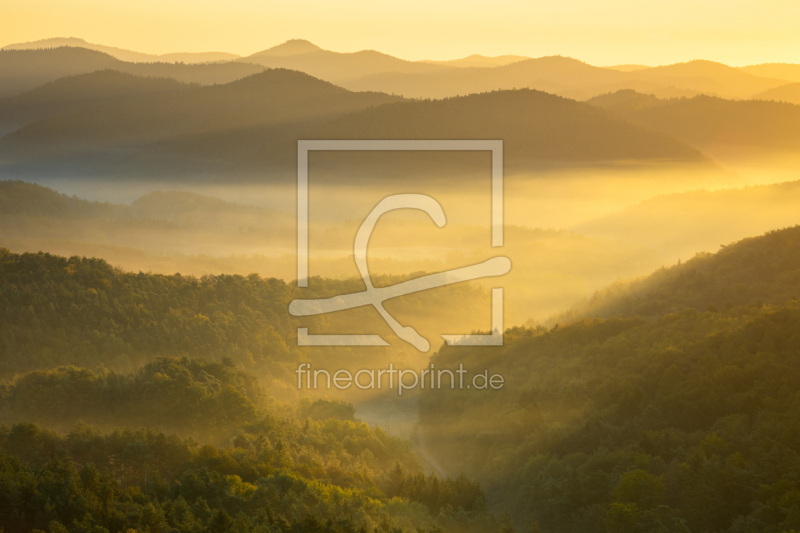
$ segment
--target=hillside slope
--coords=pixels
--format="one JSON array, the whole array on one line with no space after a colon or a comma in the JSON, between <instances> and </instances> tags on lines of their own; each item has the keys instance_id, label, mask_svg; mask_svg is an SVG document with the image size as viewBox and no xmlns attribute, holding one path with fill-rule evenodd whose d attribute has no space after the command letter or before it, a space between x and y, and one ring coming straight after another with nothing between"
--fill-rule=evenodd
<instances>
[{"instance_id":1,"label":"hillside slope","mask_svg":"<svg viewBox=\"0 0 800 533\"><path fill-rule=\"evenodd\" d=\"M635 205L629 206L619 212L581 224L571 229L582 235L618 240L642 246L651 246L660 251L664 259L669 263L690 257L699 251L713 252L718 250L719 246L748 236L760 235L774 228L787 227L800 224L800 213L797 208L800 203L800 181L732 189L697 190L658 196Z\"/></svg>"},{"instance_id":2,"label":"hillside slope","mask_svg":"<svg viewBox=\"0 0 800 533\"><path fill-rule=\"evenodd\" d=\"M766 63L741 67L739 68L743 71L758 76L782 79L792 82L800 82L800 64L780 63Z\"/></svg>"},{"instance_id":3,"label":"hillside slope","mask_svg":"<svg viewBox=\"0 0 800 533\"><path fill-rule=\"evenodd\" d=\"M796 150L800 145L800 106L786 103L758 100L737 101L707 96L661 100L627 91L621 91L615 94L598 96L588 102L608 109L636 124L651 130L658 131L702 149L718 145L747 146L789 150Z\"/></svg>"},{"instance_id":4,"label":"hillside slope","mask_svg":"<svg viewBox=\"0 0 800 533\"><path fill-rule=\"evenodd\" d=\"M664 136L644 131L588 105L535 90L519 90L485 93L437 101L403 102L371 109L347 116L313 131L318 138L411 139L503 139L506 162L513 168L537 161L601 161L646 159L661 159L681 161L703 161L703 156L699 152Z\"/></svg>"},{"instance_id":5,"label":"hillside slope","mask_svg":"<svg viewBox=\"0 0 800 533\"><path fill-rule=\"evenodd\" d=\"M669 312L677 312L692 308L702 311L711 306L717 309L756 303L780 306L793 299L800 297L800 225L769 232L762 236L749 238L724 246L716 254L702 253L683 263L658 271L647 277L628 284L617 284L595 294L585 306L578 307L567 315L578 319L584 316L654 316Z\"/></svg>"},{"instance_id":6,"label":"hillside slope","mask_svg":"<svg viewBox=\"0 0 800 533\"><path fill-rule=\"evenodd\" d=\"M785 102L800 105L800 83L796 82L794 83L788 84L768 90L757 95L753 98L763 100L771 100L779 102Z\"/></svg>"},{"instance_id":7,"label":"hillside slope","mask_svg":"<svg viewBox=\"0 0 800 533\"><path fill-rule=\"evenodd\" d=\"M180 91L192 88L192 86L166 78L150 78L133 75L111 70L102 70L89 73L65 77L18 95L0 99L0 124L14 129L36 120L101 104L157 93L167 93Z\"/></svg>"},{"instance_id":8,"label":"hillside slope","mask_svg":"<svg viewBox=\"0 0 800 533\"><path fill-rule=\"evenodd\" d=\"M321 79L339 84L344 80L357 78L380 72L423 73L449 68L427 63L407 61L373 50L365 50L349 53L343 53L324 50L305 40L293 40L264 51L240 59L237 61L259 64L269 68L283 68L300 71Z\"/></svg>"},{"instance_id":9,"label":"hillside slope","mask_svg":"<svg viewBox=\"0 0 800 533\"><path fill-rule=\"evenodd\" d=\"M72 47L60 47L49 49L15 50L0 50L0 98L17 94L40 86L66 76L71 76L109 69L141 76L169 78L186 83L199 83L205 85L227 83L264 70L261 66L249 63L231 62L200 64L184 64L171 62L139 63L121 61L108 54L94 50Z\"/></svg>"},{"instance_id":10,"label":"hillside slope","mask_svg":"<svg viewBox=\"0 0 800 533\"><path fill-rule=\"evenodd\" d=\"M520 171L547 164L599 163L625 160L693 163L709 166L708 160L698 151L659 133L648 132L595 107L540 92L528 90L496 92L438 101L400 102L401 98L378 93L354 93L298 72L275 69L222 86L204 87L176 93L145 95L123 104L111 103L36 121L0 139L0 158L13 168L50 172L58 166L61 172L90 173L136 172L141 175L223 172L245 175L267 167L283 175L295 171L296 139L503 139L508 170ZM409 175L415 172L415 163L392 167ZM427 155L413 155L414 161L432 159ZM369 154L355 156L365 162L373 158Z\"/></svg>"},{"instance_id":11,"label":"hillside slope","mask_svg":"<svg viewBox=\"0 0 800 533\"><path fill-rule=\"evenodd\" d=\"M91 43L79 38L69 37L71 38L49 38L36 41L12 44L3 47L2 50L24 50L56 48L65 46L83 48L102 52L123 61L136 62L173 62L196 63L223 61L231 61L241 56L224 52L171 53L163 54L149 54L108 46Z\"/></svg>"},{"instance_id":12,"label":"hillside slope","mask_svg":"<svg viewBox=\"0 0 800 533\"><path fill-rule=\"evenodd\" d=\"M799 474L800 430L797 396L800 391L800 302L796 298L800 284L800 228L796 227L734 244L716 254L655 275L662 289L649 300L666 299L668 305L652 310L633 307L628 317L586 320L562 327L506 330L505 346L476 348L443 347L433 359L437 368L487 369L506 378L501 390L438 389L423 392L421 421L428 446L445 471L463 471L482 482L491 505L510 513L520 528L538 521L542 531L574 531L603 533L611 531L788 531L799 527L793 478ZM649 320L635 315L640 311L655 316Z\"/></svg>"},{"instance_id":13,"label":"hillside slope","mask_svg":"<svg viewBox=\"0 0 800 533\"><path fill-rule=\"evenodd\" d=\"M398 99L387 95L353 93L299 72L278 69L266 71L229 84L184 91L148 94L131 100L101 103L92 107L36 121L0 139L0 158L9 161L39 160L56 156L98 153L113 147L135 146L181 135L251 129L258 127L305 123Z\"/></svg>"},{"instance_id":14,"label":"hillside slope","mask_svg":"<svg viewBox=\"0 0 800 533\"><path fill-rule=\"evenodd\" d=\"M613 68L595 67L569 57L553 56L525 60L504 66L450 70L426 73L389 70L342 81L342 85L353 90L376 90L416 98L441 98L486 91L505 89L532 88L580 100L584 100L600 94L626 89L630 89L663 97L693 96L699 94L710 94L730 98L748 98L769 89L785 84L786 80L760 77L722 64L706 61L696 61L666 66L624 71Z\"/></svg>"}]
</instances>

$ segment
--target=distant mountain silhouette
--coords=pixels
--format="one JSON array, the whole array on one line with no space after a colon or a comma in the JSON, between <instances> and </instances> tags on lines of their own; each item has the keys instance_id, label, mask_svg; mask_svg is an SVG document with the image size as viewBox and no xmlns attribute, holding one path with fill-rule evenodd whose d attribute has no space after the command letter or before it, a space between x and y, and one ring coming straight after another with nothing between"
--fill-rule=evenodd
<instances>
[{"instance_id":1,"label":"distant mountain silhouette","mask_svg":"<svg viewBox=\"0 0 800 533\"><path fill-rule=\"evenodd\" d=\"M770 100L780 102L785 102L800 105L800 83L792 83L772 89L766 91L755 96L754 99L763 100Z\"/></svg>"},{"instance_id":2,"label":"distant mountain silhouette","mask_svg":"<svg viewBox=\"0 0 800 533\"><path fill-rule=\"evenodd\" d=\"M693 90L699 93L715 95L725 98L747 98L769 89L785 84L784 80L758 76L720 63L704 60L689 61L689 62L651 68L631 73L636 79L680 87Z\"/></svg>"},{"instance_id":3,"label":"distant mountain silhouette","mask_svg":"<svg viewBox=\"0 0 800 533\"><path fill-rule=\"evenodd\" d=\"M794 150L800 148L800 106L786 103L759 100L735 101L706 96L656 101L651 97L623 92L613 95L606 95L594 99L590 102L609 109L639 125L668 135L702 149L715 145L732 145L776 148Z\"/></svg>"},{"instance_id":4,"label":"distant mountain silhouette","mask_svg":"<svg viewBox=\"0 0 800 533\"><path fill-rule=\"evenodd\" d=\"M262 66L252 64L235 62L203 64L149 63L124 62L104 53L83 48L67 47L60 48L32 50L0 50L0 97L9 96L26 91L63 77L109 69L142 76L166 77L187 83L198 83L206 85L227 83L264 70Z\"/></svg>"},{"instance_id":5,"label":"distant mountain silhouette","mask_svg":"<svg viewBox=\"0 0 800 533\"><path fill-rule=\"evenodd\" d=\"M646 65L632 64L621 64L619 65L608 66L607 68L624 72L632 72L647 69L652 67Z\"/></svg>"},{"instance_id":6,"label":"distant mountain silhouette","mask_svg":"<svg viewBox=\"0 0 800 533\"><path fill-rule=\"evenodd\" d=\"M182 172L227 172L247 174L268 169L293 173L296 165L296 142L298 138L393 139L413 138L476 139L504 139L507 166L510 171L522 171L546 164L598 163L625 160L708 163L699 151L659 133L648 132L595 107L533 90L496 92L438 101L399 102L400 98L378 93L354 93L292 70L269 70L226 85L140 95L129 100L102 104L38 120L0 139L0 160L15 171L77 173L167 175Z\"/></svg>"},{"instance_id":7,"label":"distant mountain silhouette","mask_svg":"<svg viewBox=\"0 0 800 533\"><path fill-rule=\"evenodd\" d=\"M474 54L460 59L439 61L431 60L423 60L419 62L443 66L454 67L492 67L501 66L529 59L529 57L513 55L504 55L491 57L478 54Z\"/></svg>"},{"instance_id":8,"label":"distant mountain silhouette","mask_svg":"<svg viewBox=\"0 0 800 533\"><path fill-rule=\"evenodd\" d=\"M196 63L224 61L231 61L241 56L224 52L176 53L160 54L149 54L91 43L79 38L69 37L71 38L52 38L29 42L12 44L3 47L4 50L17 50L46 49L66 46L84 48L102 52L123 61L132 62L173 62Z\"/></svg>"},{"instance_id":9,"label":"distant mountain silhouette","mask_svg":"<svg viewBox=\"0 0 800 533\"><path fill-rule=\"evenodd\" d=\"M270 56L275 57L280 57L308 53L322 50L321 48L306 40L300 39L293 39L283 43L249 56L252 57L266 57Z\"/></svg>"},{"instance_id":10,"label":"distant mountain silhouette","mask_svg":"<svg viewBox=\"0 0 800 533\"><path fill-rule=\"evenodd\" d=\"M800 181L785 183L732 189L698 190L658 196L627 208L617 213L584 223L572 229L578 234L623 241L637 245L656 248L670 260L685 259L701 251L714 252L722 245L747 235L756 235L775 228L795 225L800 219L797 207L800 203Z\"/></svg>"},{"instance_id":11,"label":"distant mountain silhouette","mask_svg":"<svg viewBox=\"0 0 800 533\"><path fill-rule=\"evenodd\" d=\"M429 73L405 73L398 71L386 71L343 82L343 86L355 90L375 90L399 94L412 98L441 98L497 90L503 90L519 88L530 88L558 94L585 85L602 85L611 84L624 79L625 74L617 71L595 67L574 59L558 56L529 59L503 66L488 68L451 69L434 71Z\"/></svg>"},{"instance_id":12,"label":"distant mountain silhouette","mask_svg":"<svg viewBox=\"0 0 800 533\"><path fill-rule=\"evenodd\" d=\"M380 72L423 73L441 70L447 67L420 62L407 61L372 50L367 50L350 53L343 53L323 50L307 41L294 40L240 59L237 61L255 63L271 68L284 68L301 71L318 78L338 84L343 81Z\"/></svg>"},{"instance_id":13,"label":"distant mountain silhouette","mask_svg":"<svg viewBox=\"0 0 800 533\"><path fill-rule=\"evenodd\" d=\"M742 67L739 70L758 76L782 79L792 82L800 82L800 64L780 63L767 63Z\"/></svg>"},{"instance_id":14,"label":"distant mountain silhouette","mask_svg":"<svg viewBox=\"0 0 800 533\"><path fill-rule=\"evenodd\" d=\"M0 97L21 93L62 77L85 73L116 67L120 62L108 54L81 48L62 47L48 50L0 50Z\"/></svg>"},{"instance_id":15,"label":"distant mountain silhouette","mask_svg":"<svg viewBox=\"0 0 800 533\"><path fill-rule=\"evenodd\" d=\"M71 197L41 185L14 180L16 181L0 181L0 216L19 217L25 216L58 218L62 220L76 217L85 218L104 218L115 216L115 206L105 203L93 202L75 197Z\"/></svg>"},{"instance_id":16,"label":"distant mountain silhouette","mask_svg":"<svg viewBox=\"0 0 800 533\"><path fill-rule=\"evenodd\" d=\"M604 94L591 98L588 103L620 114L627 115L634 112L653 107L664 105L666 101L658 98L654 95L650 94L643 94L630 89L624 89L616 92Z\"/></svg>"},{"instance_id":17,"label":"distant mountain silhouette","mask_svg":"<svg viewBox=\"0 0 800 533\"><path fill-rule=\"evenodd\" d=\"M249 228L266 233L290 226L294 221L291 215L283 212L230 202L217 198L187 191L154 191L136 199L130 205L91 201L59 193L52 189L37 184L15 181L0 181L0 219L8 230L22 230L17 235L31 235L30 229L37 226L42 236L67 240L92 228L102 226L116 234L106 241L118 240L119 245L129 245L138 240L140 245L161 232L162 238L169 238L166 234L179 228L185 239L194 231L205 230L230 235L231 228ZM151 241L149 249L158 248ZM19 224L19 220L26 220L26 224Z\"/></svg>"},{"instance_id":18,"label":"distant mountain silhouette","mask_svg":"<svg viewBox=\"0 0 800 533\"><path fill-rule=\"evenodd\" d=\"M627 284L616 284L594 294L588 303L577 307L560 318L562 323L582 317L658 316L668 313L675 313L693 307L701 312L707 310L710 304L714 304L713 310L735 305L746 305L781 304L797 298L800 276L800 226L795 225L771 231L721 246L716 253L699 253L689 260L667 268L662 268L650 275Z\"/></svg>"},{"instance_id":19,"label":"distant mountain silhouette","mask_svg":"<svg viewBox=\"0 0 800 533\"><path fill-rule=\"evenodd\" d=\"M112 101L36 121L0 139L0 160L8 162L42 162L55 157L79 158L83 162L96 163L118 148L125 148L129 150L166 139L217 134L222 135L223 147L239 131L249 131L255 128L274 128L274 139L288 143L293 148L293 128L307 127L315 122L371 106L399 100L392 96L374 93L354 93L299 72L280 69L266 71L225 85L191 88L186 90L145 94L123 101ZM236 146L226 156L235 159Z\"/></svg>"},{"instance_id":20,"label":"distant mountain silhouette","mask_svg":"<svg viewBox=\"0 0 800 533\"><path fill-rule=\"evenodd\" d=\"M686 163L710 167L708 160L699 151L658 133L648 132L585 104L532 90L520 90L480 94L438 101L404 101L372 107L313 125L282 125L280 129L265 127L212 132L165 140L148 148L154 153L173 154L172 160L197 162L198 167L227 160L232 163L225 169L246 175L263 168L293 176L296 169L296 139L503 139L505 170L511 174L528 172L554 166L585 165L604 165L622 161ZM324 172L315 175L318 180L337 180L343 177L352 185L375 180L446 180L455 175L464 180L486 176L485 162L478 154L418 153L404 154L390 153L325 154Z\"/></svg>"},{"instance_id":21,"label":"distant mountain silhouette","mask_svg":"<svg viewBox=\"0 0 800 533\"><path fill-rule=\"evenodd\" d=\"M745 98L785 83L781 80L757 77L737 69L708 61L697 61L667 66L626 71L592 66L572 58L553 56L521 61L509 65L491 68L453 69L428 73L412 73L387 70L352 80L342 80L342 85L353 90L374 90L399 94L415 98L439 98L501 89L532 88L580 100L622 89L630 89L663 97L693 96L702 93L739 98Z\"/></svg>"},{"instance_id":22,"label":"distant mountain silhouette","mask_svg":"<svg viewBox=\"0 0 800 533\"><path fill-rule=\"evenodd\" d=\"M645 131L586 104L538 91L524 89L513 91L500 91L434 101L411 101L382 106L351 114L312 131L313 138L348 139L503 139L506 164L519 167L538 162L591 162L629 160L657 160L702 161L704 157L700 152L660 134Z\"/></svg>"},{"instance_id":23,"label":"distant mountain silhouette","mask_svg":"<svg viewBox=\"0 0 800 533\"><path fill-rule=\"evenodd\" d=\"M174 92L189 89L195 86L178 82L172 79L143 77L111 70L102 70L86 74L64 77L27 92L0 100L0 128L9 127L16 129L32 121L108 102L122 100L146 94Z\"/></svg>"}]
</instances>

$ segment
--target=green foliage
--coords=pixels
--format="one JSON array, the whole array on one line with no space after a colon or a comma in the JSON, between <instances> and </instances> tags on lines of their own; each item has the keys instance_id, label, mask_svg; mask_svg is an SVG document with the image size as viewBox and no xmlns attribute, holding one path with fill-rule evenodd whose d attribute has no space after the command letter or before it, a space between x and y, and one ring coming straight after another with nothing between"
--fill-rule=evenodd
<instances>
[{"instance_id":1,"label":"green foliage","mask_svg":"<svg viewBox=\"0 0 800 533\"><path fill-rule=\"evenodd\" d=\"M252 276L219 276L202 278L125 273L101 260L74 257L69 259L40 253L18 255L0 248L0 351L6 355L0 363L0 377L33 369L72 364L93 368L100 365L128 370L159 355L190 355L219 359L230 357L238 364L275 374L289 371L289 364L298 357L283 341L295 333L285 309L292 297L292 289L283 281Z\"/></svg>"},{"instance_id":2,"label":"green foliage","mask_svg":"<svg viewBox=\"0 0 800 533\"><path fill-rule=\"evenodd\" d=\"M485 509L485 501L483 493L479 485L469 480L466 476L462 475L455 479L448 478L441 480L433 474L427 476L421 472L414 475L407 475L400 463L396 464L384 479L384 492L391 496L399 496L425 504L432 514L438 514L443 508L460 509L467 511L479 511Z\"/></svg>"},{"instance_id":3,"label":"green foliage","mask_svg":"<svg viewBox=\"0 0 800 533\"><path fill-rule=\"evenodd\" d=\"M648 319L638 317L585 320L551 329L508 329L504 347L459 349L444 346L434 358L437 368L486 368L505 377L506 387L490 396L449 389L423 392L422 419L429 446L446 470L460 467L486 487L490 506L510 513L518 524L540 523L542 531L629 532L675 531L778 532L798 527L800 517L797 484L800 474L800 305L792 296L800 260L796 241L800 229L794 228L724 248L721 252L660 273L641 284L646 290L606 302L609 309L637 310L663 298L672 312ZM747 303L758 295L771 305Z\"/></svg>"},{"instance_id":4,"label":"green foliage","mask_svg":"<svg viewBox=\"0 0 800 533\"><path fill-rule=\"evenodd\" d=\"M783 304L800 296L800 225L780 230L771 231L762 236L745 239L721 248L717 254L699 254L692 259L669 268L664 268L645 278L626 285L617 284L594 295L588 303L561 317L558 321L570 321L583 316L659 316L692 308L704 311L712 304L717 310L742 305Z\"/></svg>"},{"instance_id":5,"label":"green foliage","mask_svg":"<svg viewBox=\"0 0 800 533\"><path fill-rule=\"evenodd\" d=\"M0 525L5 531L26 532L37 530L61 533L116 531L211 532L312 532L353 533L364 530L399 531L405 529L440 531L495 531L491 517L482 509L453 508L454 499L446 500L444 509L433 513L410 497L386 497L374 482L380 478L382 465L391 465L390 459L404 461L405 467L417 472L419 467L406 443L359 423L330 420L304 423L265 418L246 426L227 448L218 448L150 430L117 430L107 435L80 424L64 437L29 423L0 428ZM466 482L445 480L440 486L460 486ZM479 487L471 485L482 498Z\"/></svg>"},{"instance_id":6,"label":"green foliage","mask_svg":"<svg viewBox=\"0 0 800 533\"><path fill-rule=\"evenodd\" d=\"M310 418L314 420L336 419L339 420L355 420L355 408L350 404L340 400L319 399L313 402L307 398L303 398L300 402L298 409L299 418Z\"/></svg>"},{"instance_id":7,"label":"green foliage","mask_svg":"<svg viewBox=\"0 0 800 533\"><path fill-rule=\"evenodd\" d=\"M95 373L85 369L72 366L45 371L36 371L21 375L5 386L4 408L0 410L0 421L20 421L33 422L62 431L68 430L79 420L110 429L124 425L162 428L209 441L226 438L243 424L257 420L259 412L267 408L268 400L254 376L236 368L229 358L217 363L194 359L160 358L131 374L103 371Z\"/></svg>"}]
</instances>

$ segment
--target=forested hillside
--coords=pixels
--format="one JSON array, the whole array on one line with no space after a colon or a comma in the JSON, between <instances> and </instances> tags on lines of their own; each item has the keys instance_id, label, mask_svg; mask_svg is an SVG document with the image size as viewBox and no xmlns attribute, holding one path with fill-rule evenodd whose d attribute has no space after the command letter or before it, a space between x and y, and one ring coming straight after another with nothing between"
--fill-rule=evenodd
<instances>
[{"instance_id":1,"label":"forested hillside","mask_svg":"<svg viewBox=\"0 0 800 533\"><path fill-rule=\"evenodd\" d=\"M0 99L0 124L15 129L35 120L64 113L73 112L100 104L116 101L122 101L144 95L182 91L196 86L165 78L156 78L137 76L113 70L100 70L90 73L64 77L16 96Z\"/></svg>"},{"instance_id":2,"label":"forested hillside","mask_svg":"<svg viewBox=\"0 0 800 533\"><path fill-rule=\"evenodd\" d=\"M104 52L77 47L62 46L57 48L17 50L12 49L0 50L0 97L12 96L40 86L63 77L89 73L107 69L111 69L141 76L166 77L186 83L214 84L227 83L264 70L264 67L250 63L232 62L201 64L185 64L172 61L152 63L136 63L121 61Z\"/></svg>"},{"instance_id":3,"label":"forested hillside","mask_svg":"<svg viewBox=\"0 0 800 533\"><path fill-rule=\"evenodd\" d=\"M421 473L408 444L356 421L282 420L267 416L245 425L225 447L203 445L155 430L120 429L106 434L81 424L63 437L28 422L0 428L0 527L9 532L47 531L51 533L121 531L201 532L318 533L351 533L366 531L418 531L491 532L500 530L496 520L486 512L481 487L464 478L441 479Z\"/></svg>"},{"instance_id":4,"label":"forested hillside","mask_svg":"<svg viewBox=\"0 0 800 533\"><path fill-rule=\"evenodd\" d=\"M219 361L229 357L235 364L257 372L262 381L271 384L270 395L296 394L294 371L301 360L296 345L297 326L307 327L313 332L336 330L351 333L380 333L389 343L400 343L378 314L367 308L318 317L303 317L302 323L287 313L290 300L299 297L329 297L363 290L362 279L332 280L311 278L309 289L301 293L295 286L278 279L233 275L195 277L124 272L100 259L73 257L68 259L43 253L16 255L0 247L0 350L5 355L0 361L0 378L33 370L69 365L130 371L160 356L201 357ZM391 307L398 320L414 320L424 335L438 334L442 322L433 322L434 317L450 317L450 321L477 312L483 302L474 298L477 290L461 284L401 297ZM346 367L386 358L386 349L378 347L354 351L347 347L332 347L305 353L303 362L325 361L335 353L339 364ZM409 276L373 276L375 285L398 283ZM390 357L403 364L406 353L401 345ZM459 311L452 312L453 302L463 302Z\"/></svg>"},{"instance_id":5,"label":"forested hillside","mask_svg":"<svg viewBox=\"0 0 800 533\"><path fill-rule=\"evenodd\" d=\"M800 298L800 225L782 230L771 231L762 236L750 238L722 247L716 254L702 253L678 265L662 269L645 278L628 283L618 283L596 293L586 302L563 316L562 322L584 317L641 316L651 317L692 308L700 311L724 309L733 306L757 304L783 305L787 301Z\"/></svg>"},{"instance_id":6,"label":"forested hillside","mask_svg":"<svg viewBox=\"0 0 800 533\"><path fill-rule=\"evenodd\" d=\"M776 533L800 528L800 503L797 482L800 472L800 429L797 397L800 391L800 302L797 298L798 227L733 244L719 252L654 275L635 305L617 307L628 317L587 319L551 328L507 330L505 347L464 349L443 347L433 359L437 367L487 368L506 377L505 387L496 395L467 390L424 391L421 422L434 457L449 471L463 471L483 482L490 504L510 512L519 526L537 522L543 532L759 531Z\"/></svg>"},{"instance_id":7,"label":"forested hillside","mask_svg":"<svg viewBox=\"0 0 800 533\"><path fill-rule=\"evenodd\" d=\"M747 146L788 150L795 150L800 144L800 106L783 101L750 100L744 101L730 100L702 95L689 98L658 99L651 95L643 95L630 90L594 97L588 102L613 111L640 126L663 133L701 149L720 145Z\"/></svg>"}]
</instances>

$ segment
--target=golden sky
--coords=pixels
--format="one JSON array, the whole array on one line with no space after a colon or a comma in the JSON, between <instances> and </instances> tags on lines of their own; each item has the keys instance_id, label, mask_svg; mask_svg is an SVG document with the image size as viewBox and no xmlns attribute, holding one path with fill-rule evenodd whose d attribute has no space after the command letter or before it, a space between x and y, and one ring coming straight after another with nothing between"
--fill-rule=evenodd
<instances>
[{"instance_id":1,"label":"golden sky","mask_svg":"<svg viewBox=\"0 0 800 533\"><path fill-rule=\"evenodd\" d=\"M150 53L197 51L225 51L246 55L293 38L305 38L326 49L344 51L375 49L406 59L451 59L475 53L487 55L514 54L536 57L558 54L575 57L596 65L639 63L655 65L702 58L738 65L766 62L800 62L800 0L635 0L461 1L410 0L395 2L356 0L298 0L283 2L237 0L0 0L0 45L52 37L80 37L90 42Z\"/></svg>"}]
</instances>

